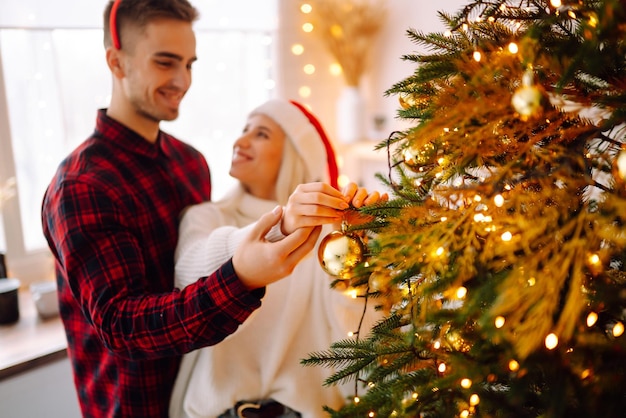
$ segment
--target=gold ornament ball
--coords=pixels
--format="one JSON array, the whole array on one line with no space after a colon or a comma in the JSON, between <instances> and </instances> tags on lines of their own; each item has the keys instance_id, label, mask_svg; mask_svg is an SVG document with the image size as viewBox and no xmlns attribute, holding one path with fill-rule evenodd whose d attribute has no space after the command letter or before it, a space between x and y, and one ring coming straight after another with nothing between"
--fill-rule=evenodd
<instances>
[{"instance_id":1,"label":"gold ornament ball","mask_svg":"<svg viewBox=\"0 0 626 418\"><path fill-rule=\"evenodd\" d=\"M542 102L542 94L540 89L536 86L523 85L523 86L516 90L512 97L511 102L514 108L520 115L524 119L537 115L540 111L542 107L541 100Z\"/></svg>"},{"instance_id":2,"label":"gold ornament ball","mask_svg":"<svg viewBox=\"0 0 626 418\"><path fill-rule=\"evenodd\" d=\"M323 238L318 249L318 259L321 266L326 273L339 279L345 280L350 279L352 270L364 260L365 247L360 238L354 234L337 231L333 231Z\"/></svg>"},{"instance_id":3,"label":"gold ornament ball","mask_svg":"<svg viewBox=\"0 0 626 418\"><path fill-rule=\"evenodd\" d=\"M418 102L412 94L403 92L399 94L399 103L401 107L405 110L417 105L419 103Z\"/></svg>"},{"instance_id":4,"label":"gold ornament ball","mask_svg":"<svg viewBox=\"0 0 626 418\"><path fill-rule=\"evenodd\" d=\"M425 144L422 148L418 148L412 145L406 148L401 152L406 166L415 171L419 171L419 169L436 163L438 149L432 142Z\"/></svg>"}]
</instances>

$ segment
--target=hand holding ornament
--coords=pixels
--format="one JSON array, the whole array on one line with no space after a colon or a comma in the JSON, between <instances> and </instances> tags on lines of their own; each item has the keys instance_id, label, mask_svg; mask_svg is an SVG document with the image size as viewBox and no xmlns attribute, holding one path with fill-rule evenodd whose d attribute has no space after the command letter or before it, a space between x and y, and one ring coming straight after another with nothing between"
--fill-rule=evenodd
<instances>
[{"instance_id":1,"label":"hand holding ornament","mask_svg":"<svg viewBox=\"0 0 626 418\"><path fill-rule=\"evenodd\" d=\"M343 280L349 280L352 276L353 269L364 260L366 252L366 246L359 233L347 231L349 225L356 225L369 221L370 217L362 214L355 209L381 202L388 201L388 195L377 192L368 193L366 189L360 188L355 183L350 183L344 188L343 193L347 200L351 202L351 208L345 210L340 229L332 232L323 238L318 249L318 261L325 272L334 277Z\"/></svg>"}]
</instances>

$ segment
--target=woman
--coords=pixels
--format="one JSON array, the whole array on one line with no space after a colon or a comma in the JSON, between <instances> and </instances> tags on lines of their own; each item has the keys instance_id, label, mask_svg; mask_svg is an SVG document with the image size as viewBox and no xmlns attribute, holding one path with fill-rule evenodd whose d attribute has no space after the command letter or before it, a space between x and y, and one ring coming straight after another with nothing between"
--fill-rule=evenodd
<instances>
[{"instance_id":1,"label":"woman","mask_svg":"<svg viewBox=\"0 0 626 418\"><path fill-rule=\"evenodd\" d=\"M185 357L175 385L170 411L171 417L204 417L269 416L314 418L327 416L322 406L338 408L354 393L354 384L325 387L322 382L333 372L327 368L303 366L299 362L310 353L327 349L333 341L348 338L349 333L357 330L364 308L364 300L351 298L330 286L331 278L323 273L316 256L312 254L303 260L288 278L267 287L262 306L233 334L217 345L196 351ZM239 180L239 184L222 202L197 204L186 211L181 221L176 267L177 285L182 288L198 277L216 268L232 254L247 225L257 220L259 216L277 205L288 205L284 213L289 213L290 195L297 187L306 188L306 183L324 182L336 187L337 168L333 151L324 131L317 119L300 104L283 100L270 100L251 112L242 135L234 144L230 175ZM387 198L359 189L352 183L344 192L346 200L357 207ZM368 328L378 316L373 312L367 312L365 323ZM278 227L267 234L269 240L280 239L281 233ZM325 236L331 229L328 225L320 237Z\"/></svg>"}]
</instances>

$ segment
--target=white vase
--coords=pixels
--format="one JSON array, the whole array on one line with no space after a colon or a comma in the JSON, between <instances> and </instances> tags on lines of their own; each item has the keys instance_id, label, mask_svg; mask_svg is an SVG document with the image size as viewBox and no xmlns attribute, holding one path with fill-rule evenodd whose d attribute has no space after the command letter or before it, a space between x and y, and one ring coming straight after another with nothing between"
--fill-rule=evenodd
<instances>
[{"instance_id":1,"label":"white vase","mask_svg":"<svg viewBox=\"0 0 626 418\"><path fill-rule=\"evenodd\" d=\"M341 92L337 102L336 115L337 139L343 143L352 143L366 139L365 112L365 103L359 88L355 86L345 86Z\"/></svg>"}]
</instances>

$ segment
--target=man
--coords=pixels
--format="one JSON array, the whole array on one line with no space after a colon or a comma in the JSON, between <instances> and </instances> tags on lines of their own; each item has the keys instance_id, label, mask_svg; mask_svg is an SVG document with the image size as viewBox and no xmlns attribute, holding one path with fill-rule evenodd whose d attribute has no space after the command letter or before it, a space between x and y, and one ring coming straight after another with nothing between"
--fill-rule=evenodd
<instances>
[{"instance_id":1,"label":"man","mask_svg":"<svg viewBox=\"0 0 626 418\"><path fill-rule=\"evenodd\" d=\"M210 175L205 159L194 149L158 129L160 121L176 119L180 103L191 84L191 67L196 58L193 24L198 12L185 0L113 0L107 5L104 16L106 60L112 74L113 86L110 107L98 111L95 132L62 162L44 196L42 215L44 233L55 258L61 315L65 326L80 406L84 417L166 417L170 395L182 354L220 341L235 330L260 305L265 286L289 274L301 258L312 249L319 234L319 224L338 220L338 211L348 206L338 190L319 183L290 200L280 225L286 238L272 243L264 238L284 213L280 206L264 216L254 227L229 260L213 274L180 291L173 290L174 260L179 215L186 206L210 199Z\"/></svg>"}]
</instances>

